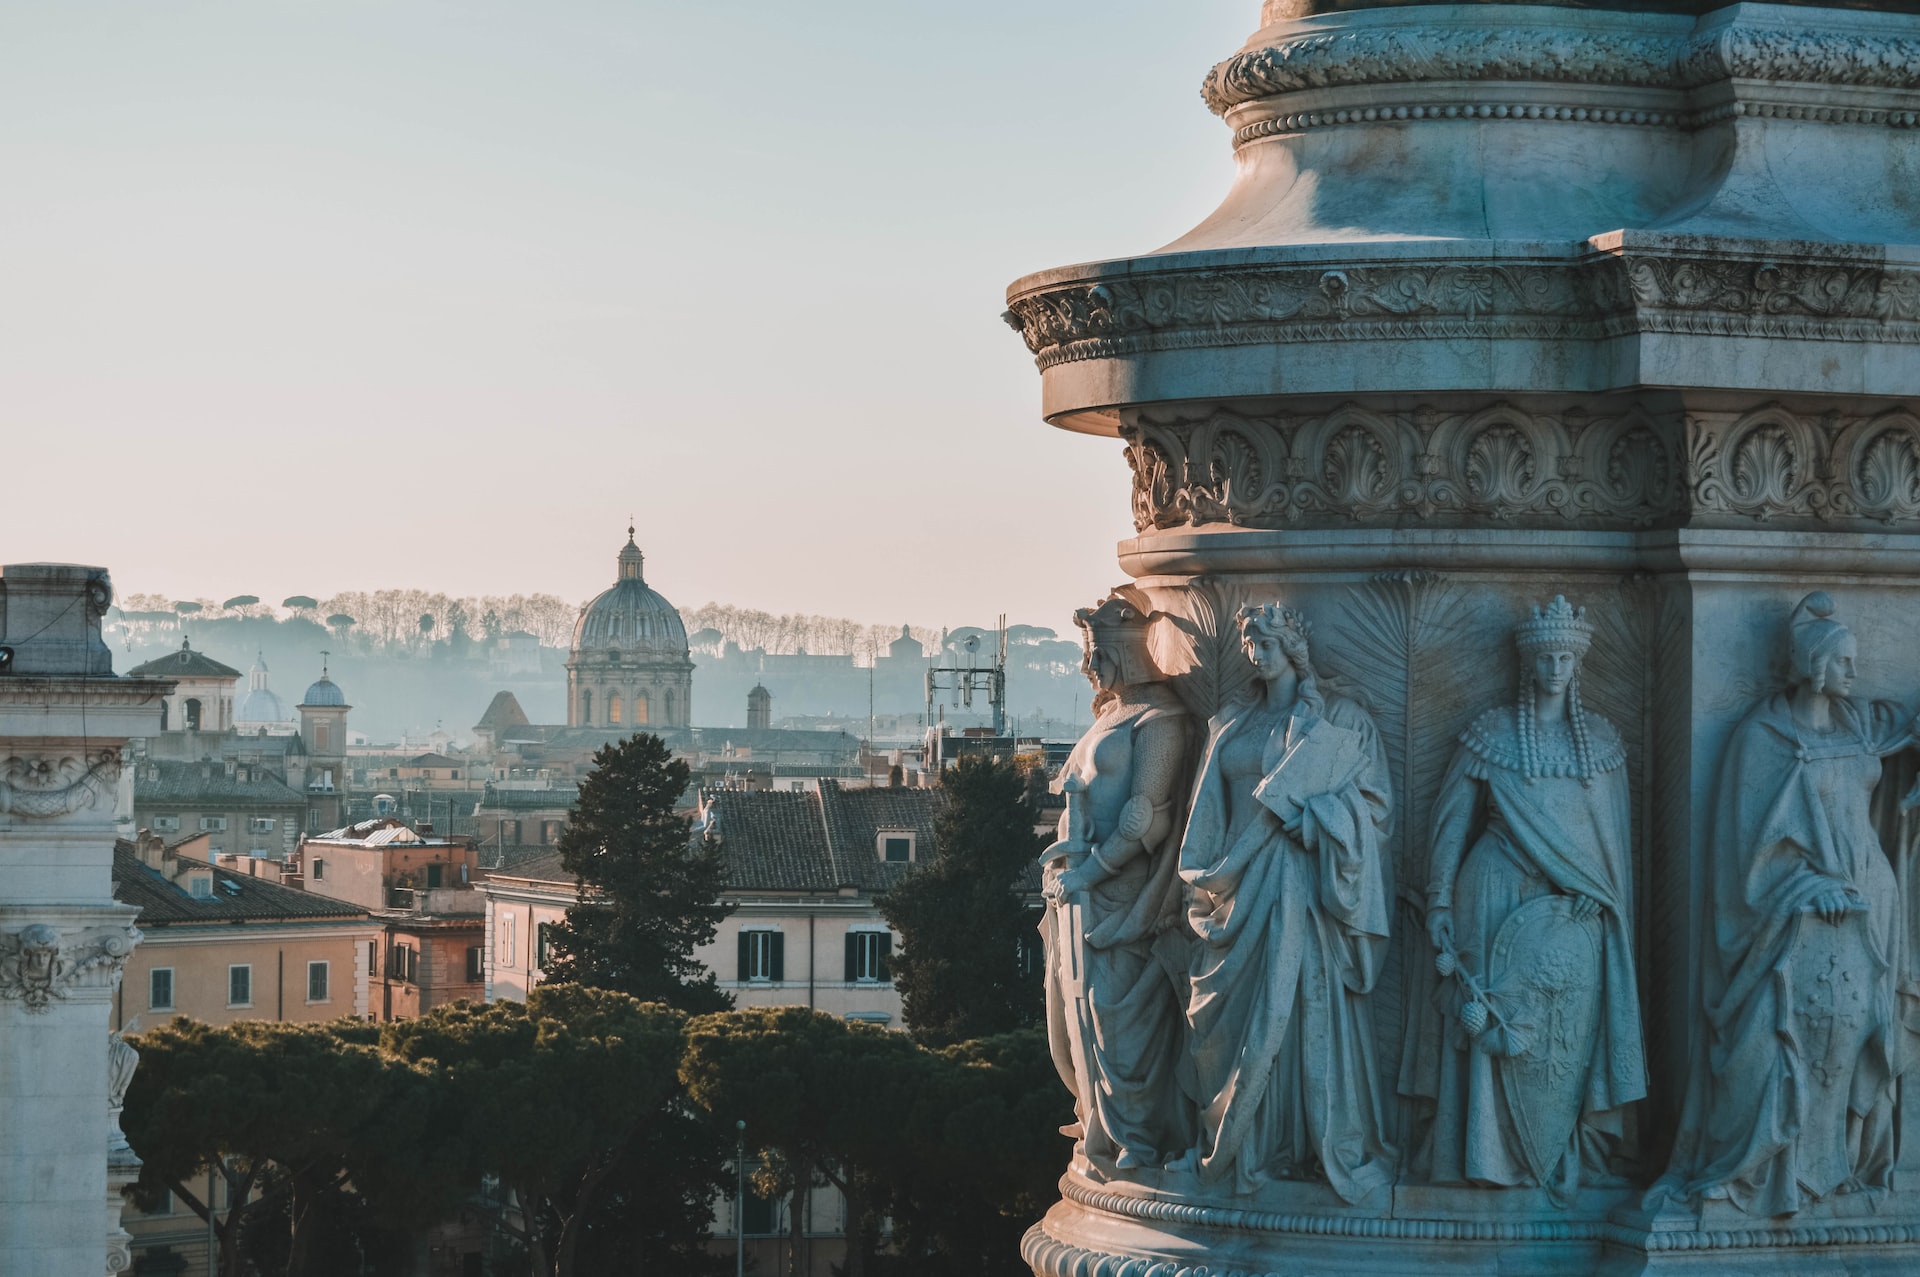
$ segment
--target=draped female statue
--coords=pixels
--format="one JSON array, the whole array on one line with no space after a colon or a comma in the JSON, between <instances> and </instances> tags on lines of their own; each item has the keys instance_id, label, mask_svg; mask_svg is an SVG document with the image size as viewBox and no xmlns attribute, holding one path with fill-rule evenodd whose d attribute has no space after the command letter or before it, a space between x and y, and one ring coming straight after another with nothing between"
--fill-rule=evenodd
<instances>
[{"instance_id":1,"label":"draped female statue","mask_svg":"<svg viewBox=\"0 0 1920 1277\"><path fill-rule=\"evenodd\" d=\"M1083 668L1096 692L1094 726L1077 742L1057 783L1069 797L1058 840L1044 852L1046 991L1050 1042L1057 1069L1076 1100L1081 1153L1102 1172L1157 1166L1192 1143L1191 1105L1175 1078L1184 1052L1186 936L1172 840L1178 825L1176 803L1185 781L1192 720L1155 665L1147 644L1151 608L1137 591L1124 586L1095 608L1074 613L1086 641Z\"/></svg>"},{"instance_id":2,"label":"draped female statue","mask_svg":"<svg viewBox=\"0 0 1920 1277\"><path fill-rule=\"evenodd\" d=\"M1464 732L1435 804L1427 905L1427 929L1441 969L1439 1053L1416 1090L1435 1104L1430 1173L1434 1182L1544 1187L1561 1197L1585 1179L1605 1178L1622 1131L1625 1106L1645 1095L1645 1065L1632 948L1629 792L1624 749L1612 724L1581 706L1579 672L1594 631L1583 615L1559 596L1515 630L1521 673L1518 703L1487 710Z\"/></svg>"},{"instance_id":3,"label":"draped female statue","mask_svg":"<svg viewBox=\"0 0 1920 1277\"><path fill-rule=\"evenodd\" d=\"M1297 613L1272 604L1240 611L1241 644L1256 673L1252 697L1214 717L1180 853L1180 873L1192 890L1188 916L1195 935L1188 1014L1201 1113L1194 1167L1201 1181L1245 1194L1268 1180L1323 1178L1344 1200L1357 1201L1392 1180L1394 1153L1384 1140L1368 1000L1385 960L1391 891L1381 845L1392 811L1388 773L1378 732L1364 709L1319 689L1309 659L1307 623Z\"/></svg>"},{"instance_id":4,"label":"draped female statue","mask_svg":"<svg viewBox=\"0 0 1920 1277\"><path fill-rule=\"evenodd\" d=\"M1897 704L1853 699L1858 647L1827 594L1813 592L1791 613L1791 689L1762 699L1735 728L1721 764L1709 843L1701 1001L1704 1019L1672 1166L1652 1197L1717 1198L1756 1214L1782 1216L1833 1193L1887 1187L1894 1155L1894 1081L1915 1057L1913 1029L1920 1029L1909 962L1903 894L1873 809L1885 757L1915 744L1914 718Z\"/></svg>"}]
</instances>

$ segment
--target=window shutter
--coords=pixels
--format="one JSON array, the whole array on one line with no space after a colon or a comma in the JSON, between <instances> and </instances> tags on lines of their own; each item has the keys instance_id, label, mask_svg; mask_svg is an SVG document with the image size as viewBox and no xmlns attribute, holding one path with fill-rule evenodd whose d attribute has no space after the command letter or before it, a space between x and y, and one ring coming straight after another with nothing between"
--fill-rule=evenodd
<instances>
[{"instance_id":1,"label":"window shutter","mask_svg":"<svg viewBox=\"0 0 1920 1277\"><path fill-rule=\"evenodd\" d=\"M857 980L859 972L859 955L860 933L849 931L845 937L845 971L844 978L847 983L852 983Z\"/></svg>"},{"instance_id":2,"label":"window shutter","mask_svg":"<svg viewBox=\"0 0 1920 1277\"><path fill-rule=\"evenodd\" d=\"M770 937L771 941L770 979L777 983L784 980L784 964L783 960L784 938L783 934L779 932L773 932Z\"/></svg>"},{"instance_id":3,"label":"window shutter","mask_svg":"<svg viewBox=\"0 0 1920 1277\"><path fill-rule=\"evenodd\" d=\"M890 960L893 943L893 937L890 931L878 936L878 965L877 976L881 981L891 981Z\"/></svg>"},{"instance_id":4,"label":"window shutter","mask_svg":"<svg viewBox=\"0 0 1920 1277\"><path fill-rule=\"evenodd\" d=\"M751 936L749 932L743 929L738 934L738 972L737 979L741 982L747 982L751 976Z\"/></svg>"}]
</instances>

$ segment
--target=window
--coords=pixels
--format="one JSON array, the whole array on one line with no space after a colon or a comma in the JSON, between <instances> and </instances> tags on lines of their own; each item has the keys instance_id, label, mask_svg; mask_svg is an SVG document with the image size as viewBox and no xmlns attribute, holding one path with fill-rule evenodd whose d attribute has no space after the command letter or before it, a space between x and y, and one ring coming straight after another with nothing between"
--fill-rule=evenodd
<instances>
[{"instance_id":1,"label":"window","mask_svg":"<svg viewBox=\"0 0 1920 1277\"><path fill-rule=\"evenodd\" d=\"M510 913L497 914L497 931L496 965L512 969L515 965L517 915Z\"/></svg>"},{"instance_id":2,"label":"window","mask_svg":"<svg viewBox=\"0 0 1920 1277\"><path fill-rule=\"evenodd\" d=\"M210 874L196 874L189 877L188 881L189 895L196 900L207 900L213 897L213 882Z\"/></svg>"},{"instance_id":3,"label":"window","mask_svg":"<svg viewBox=\"0 0 1920 1277\"><path fill-rule=\"evenodd\" d=\"M608 722L613 723L619 723L623 721L623 705L622 698L618 695L610 695L608 702Z\"/></svg>"},{"instance_id":4,"label":"window","mask_svg":"<svg viewBox=\"0 0 1920 1277\"><path fill-rule=\"evenodd\" d=\"M780 1210L783 1198L763 1198L750 1187L740 1212L743 1231L747 1236L765 1236L776 1235L781 1231Z\"/></svg>"},{"instance_id":5,"label":"window","mask_svg":"<svg viewBox=\"0 0 1920 1277\"><path fill-rule=\"evenodd\" d=\"M199 826L200 831L225 832L228 822L224 816L200 817Z\"/></svg>"},{"instance_id":6,"label":"window","mask_svg":"<svg viewBox=\"0 0 1920 1277\"><path fill-rule=\"evenodd\" d=\"M312 861L312 870L311 877L313 881L324 881L326 864L323 858L316 857Z\"/></svg>"},{"instance_id":7,"label":"window","mask_svg":"<svg viewBox=\"0 0 1920 1277\"><path fill-rule=\"evenodd\" d=\"M663 710L665 722L670 726L675 722L675 700L674 693L670 690L663 694Z\"/></svg>"},{"instance_id":8,"label":"window","mask_svg":"<svg viewBox=\"0 0 1920 1277\"><path fill-rule=\"evenodd\" d=\"M318 751L326 751L330 749L330 725L326 723L318 723L315 727L315 746Z\"/></svg>"},{"instance_id":9,"label":"window","mask_svg":"<svg viewBox=\"0 0 1920 1277\"><path fill-rule=\"evenodd\" d=\"M845 980L849 983L882 983L890 980L889 962L892 943L891 932L877 931L852 931L847 934L845 942Z\"/></svg>"},{"instance_id":10,"label":"window","mask_svg":"<svg viewBox=\"0 0 1920 1277\"><path fill-rule=\"evenodd\" d=\"M309 961L307 965L307 1002L312 1003L327 1002L330 997L329 981L330 973L330 965L328 961Z\"/></svg>"},{"instance_id":11,"label":"window","mask_svg":"<svg viewBox=\"0 0 1920 1277\"><path fill-rule=\"evenodd\" d=\"M466 950L466 981L471 982L481 982L484 978L484 951L482 946L469 946Z\"/></svg>"},{"instance_id":12,"label":"window","mask_svg":"<svg viewBox=\"0 0 1920 1277\"><path fill-rule=\"evenodd\" d=\"M879 856L881 860L890 863L908 863L914 860L917 840L914 831L881 831L877 836Z\"/></svg>"},{"instance_id":13,"label":"window","mask_svg":"<svg viewBox=\"0 0 1920 1277\"><path fill-rule=\"evenodd\" d=\"M458 769L455 769L450 772L450 778L456 781L460 779L460 773Z\"/></svg>"},{"instance_id":14,"label":"window","mask_svg":"<svg viewBox=\"0 0 1920 1277\"><path fill-rule=\"evenodd\" d=\"M274 818L254 817L250 821L250 832L259 833L273 832L275 825Z\"/></svg>"},{"instance_id":15,"label":"window","mask_svg":"<svg viewBox=\"0 0 1920 1277\"><path fill-rule=\"evenodd\" d=\"M645 724L649 722L649 700L646 694L641 693L634 696L633 707L633 721L637 724Z\"/></svg>"},{"instance_id":16,"label":"window","mask_svg":"<svg viewBox=\"0 0 1920 1277\"><path fill-rule=\"evenodd\" d=\"M423 779L430 780L434 778L434 773L432 769L429 768L423 769L421 774Z\"/></svg>"},{"instance_id":17,"label":"window","mask_svg":"<svg viewBox=\"0 0 1920 1277\"><path fill-rule=\"evenodd\" d=\"M418 951L413 945L402 943L394 943L389 950L388 974L390 979L406 983L417 983L418 967Z\"/></svg>"},{"instance_id":18,"label":"window","mask_svg":"<svg viewBox=\"0 0 1920 1277\"><path fill-rule=\"evenodd\" d=\"M804 792L806 788L804 781L791 781L789 784L789 790L795 792Z\"/></svg>"},{"instance_id":19,"label":"window","mask_svg":"<svg viewBox=\"0 0 1920 1277\"><path fill-rule=\"evenodd\" d=\"M584 689L581 693L580 706L580 717L583 725L592 725L592 692Z\"/></svg>"},{"instance_id":20,"label":"window","mask_svg":"<svg viewBox=\"0 0 1920 1277\"><path fill-rule=\"evenodd\" d=\"M536 951L534 967L544 971L550 963L552 956L552 937L553 923L538 923L536 929Z\"/></svg>"},{"instance_id":21,"label":"window","mask_svg":"<svg viewBox=\"0 0 1920 1277\"><path fill-rule=\"evenodd\" d=\"M174 1009L174 970L170 968L154 968L150 972L149 1010L165 1011Z\"/></svg>"},{"instance_id":22,"label":"window","mask_svg":"<svg viewBox=\"0 0 1920 1277\"><path fill-rule=\"evenodd\" d=\"M229 1007L244 1007L252 1005L251 990L251 965L229 965L229 980L228 1003Z\"/></svg>"},{"instance_id":23,"label":"window","mask_svg":"<svg viewBox=\"0 0 1920 1277\"><path fill-rule=\"evenodd\" d=\"M784 979L783 962L783 934L774 930L743 930L738 935L739 982L780 982Z\"/></svg>"},{"instance_id":24,"label":"window","mask_svg":"<svg viewBox=\"0 0 1920 1277\"><path fill-rule=\"evenodd\" d=\"M437 889L443 886L443 866L439 864L431 864L426 867L426 877L428 889Z\"/></svg>"},{"instance_id":25,"label":"window","mask_svg":"<svg viewBox=\"0 0 1920 1277\"><path fill-rule=\"evenodd\" d=\"M202 712L201 702L197 699L189 698L184 702L184 710L187 730L196 731L200 729Z\"/></svg>"},{"instance_id":26,"label":"window","mask_svg":"<svg viewBox=\"0 0 1920 1277\"><path fill-rule=\"evenodd\" d=\"M177 832L180 827L180 819L178 815L154 816L151 825L152 830L157 833L164 832Z\"/></svg>"}]
</instances>

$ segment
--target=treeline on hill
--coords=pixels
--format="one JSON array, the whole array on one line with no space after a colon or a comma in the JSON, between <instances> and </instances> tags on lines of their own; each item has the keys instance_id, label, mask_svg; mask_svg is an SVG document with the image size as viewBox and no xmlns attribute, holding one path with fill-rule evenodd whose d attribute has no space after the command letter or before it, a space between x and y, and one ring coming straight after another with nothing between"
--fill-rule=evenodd
<instances>
[{"instance_id":1,"label":"treeline on hill","mask_svg":"<svg viewBox=\"0 0 1920 1277\"><path fill-rule=\"evenodd\" d=\"M689 825L671 809L688 776L656 737L643 735L602 750L559 849L584 891L556 938L563 978L535 988L527 1003L453 1004L406 1022L308 1025L245 1023L218 1029L182 1020L131 1039L141 1054L123 1124L144 1164L135 1199L152 1206L164 1192L212 1225L221 1277L416 1274L429 1230L461 1219L491 1224L494 1274L725 1273L731 1259L707 1252L712 1204L732 1186L736 1123L741 1121L755 1191L774 1198L831 1184L849 1203L847 1277L1022 1273L1017 1240L1050 1202L1067 1147L1056 1132L1073 1114L1042 1032L1039 979L1019 957L1033 926L1018 889L1038 846L1027 778L1012 764L970 759L949 774L935 853L881 903L902 939L896 964L909 1035L799 1007L716 1010L727 998L691 957L725 918L718 849L691 843ZM785 1271L800 1272L803 1222L791 1210ZM214 1210L209 1175L225 1179L226 1210Z\"/></svg>"},{"instance_id":2,"label":"treeline on hill","mask_svg":"<svg viewBox=\"0 0 1920 1277\"><path fill-rule=\"evenodd\" d=\"M343 592L322 598L294 594L276 605L254 595L174 600L150 592L126 595L108 619L120 643L133 648L167 642L183 628L242 623L317 627L342 648L368 653L413 652L439 644L456 646L490 640L512 632L532 633L545 647L566 647L582 606L549 594L454 596L417 588ZM802 613L779 613L710 602L680 611L693 646L718 657L728 645L775 654L852 654L860 665L876 655L885 655L902 630L898 624L867 624L846 618ZM1008 628L1009 643L1020 649L1046 646L1049 659L1062 659L1051 649L1062 646L1053 629L1018 624ZM907 627L929 654L939 652L943 631L923 626ZM954 634L991 634L970 627ZM1068 644L1067 656L1077 659L1077 644Z\"/></svg>"}]
</instances>

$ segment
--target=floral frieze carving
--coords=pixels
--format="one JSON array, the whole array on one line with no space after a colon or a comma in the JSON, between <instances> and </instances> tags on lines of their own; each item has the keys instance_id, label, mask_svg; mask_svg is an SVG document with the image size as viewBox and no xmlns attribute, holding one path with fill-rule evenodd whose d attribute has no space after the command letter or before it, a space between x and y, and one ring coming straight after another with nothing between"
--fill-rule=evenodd
<instances>
[{"instance_id":1,"label":"floral frieze carving","mask_svg":"<svg viewBox=\"0 0 1920 1277\"><path fill-rule=\"evenodd\" d=\"M1603 416L1572 409L1556 414L1533 413L1504 402L1473 411L1380 412L1349 404L1324 414L1302 417L1251 417L1222 411L1199 421L1158 422L1142 413L1128 432L1127 457L1133 472L1133 510L1137 530L1222 523L1269 528L1414 519L1457 522L1467 515L1529 524L1577 522L1639 528L1679 518L1683 496L1679 425L1634 407Z\"/></svg>"},{"instance_id":2,"label":"floral frieze carving","mask_svg":"<svg viewBox=\"0 0 1920 1277\"><path fill-rule=\"evenodd\" d=\"M70 932L49 923L34 923L12 932L0 932L0 1000L22 1002L27 1012L44 1013L53 1000L66 998L74 988L111 988L117 983L122 969L142 935L131 925L92 927Z\"/></svg>"},{"instance_id":3,"label":"floral frieze carving","mask_svg":"<svg viewBox=\"0 0 1920 1277\"><path fill-rule=\"evenodd\" d=\"M1546 24L1488 29L1462 26L1396 24L1392 26L1320 30L1242 52L1213 67L1202 85L1202 97L1220 115L1242 103L1300 90L1392 83L1517 81L1685 89L1734 78L1901 89L1920 88L1920 41L1858 32L1728 25L1695 33L1608 29Z\"/></svg>"},{"instance_id":4,"label":"floral frieze carving","mask_svg":"<svg viewBox=\"0 0 1920 1277\"><path fill-rule=\"evenodd\" d=\"M1636 253L1596 256L1581 262L1421 262L1336 268L1282 266L1167 273L1058 284L1013 298L1003 319L1022 336L1041 370L1072 361L1123 357L1152 351L1259 344L1377 340L1518 339L1587 341L1639 332L1699 333L1843 341L1920 342L1920 273L1863 261L1743 262Z\"/></svg>"},{"instance_id":5,"label":"floral frieze carving","mask_svg":"<svg viewBox=\"0 0 1920 1277\"><path fill-rule=\"evenodd\" d=\"M1608 412L1531 412L1505 402L1470 410L1385 412L1350 404L1313 416L1253 416L1222 410L1199 419L1161 420L1146 412L1128 418L1125 454L1132 473L1132 510L1137 531L1220 524L1264 528L1489 521L1525 526L1645 527L1698 522L1739 524L1785 519L1831 524L1903 526L1920 520L1920 417L1904 409L1857 417L1801 415L1773 403L1741 413L1695 413L1682 420L1635 406Z\"/></svg>"},{"instance_id":6,"label":"floral frieze carving","mask_svg":"<svg viewBox=\"0 0 1920 1277\"><path fill-rule=\"evenodd\" d=\"M1920 417L1900 409L1871 417L1800 416L1773 404L1742 414L1702 414L1689 417L1686 482L1695 513L1762 521L1779 518L1904 524L1920 518Z\"/></svg>"},{"instance_id":7,"label":"floral frieze carving","mask_svg":"<svg viewBox=\"0 0 1920 1277\"><path fill-rule=\"evenodd\" d=\"M120 767L119 750L105 750L91 755L48 758L11 756L0 761L0 813L31 819L53 819L94 807L104 800L109 806L113 803Z\"/></svg>"}]
</instances>

